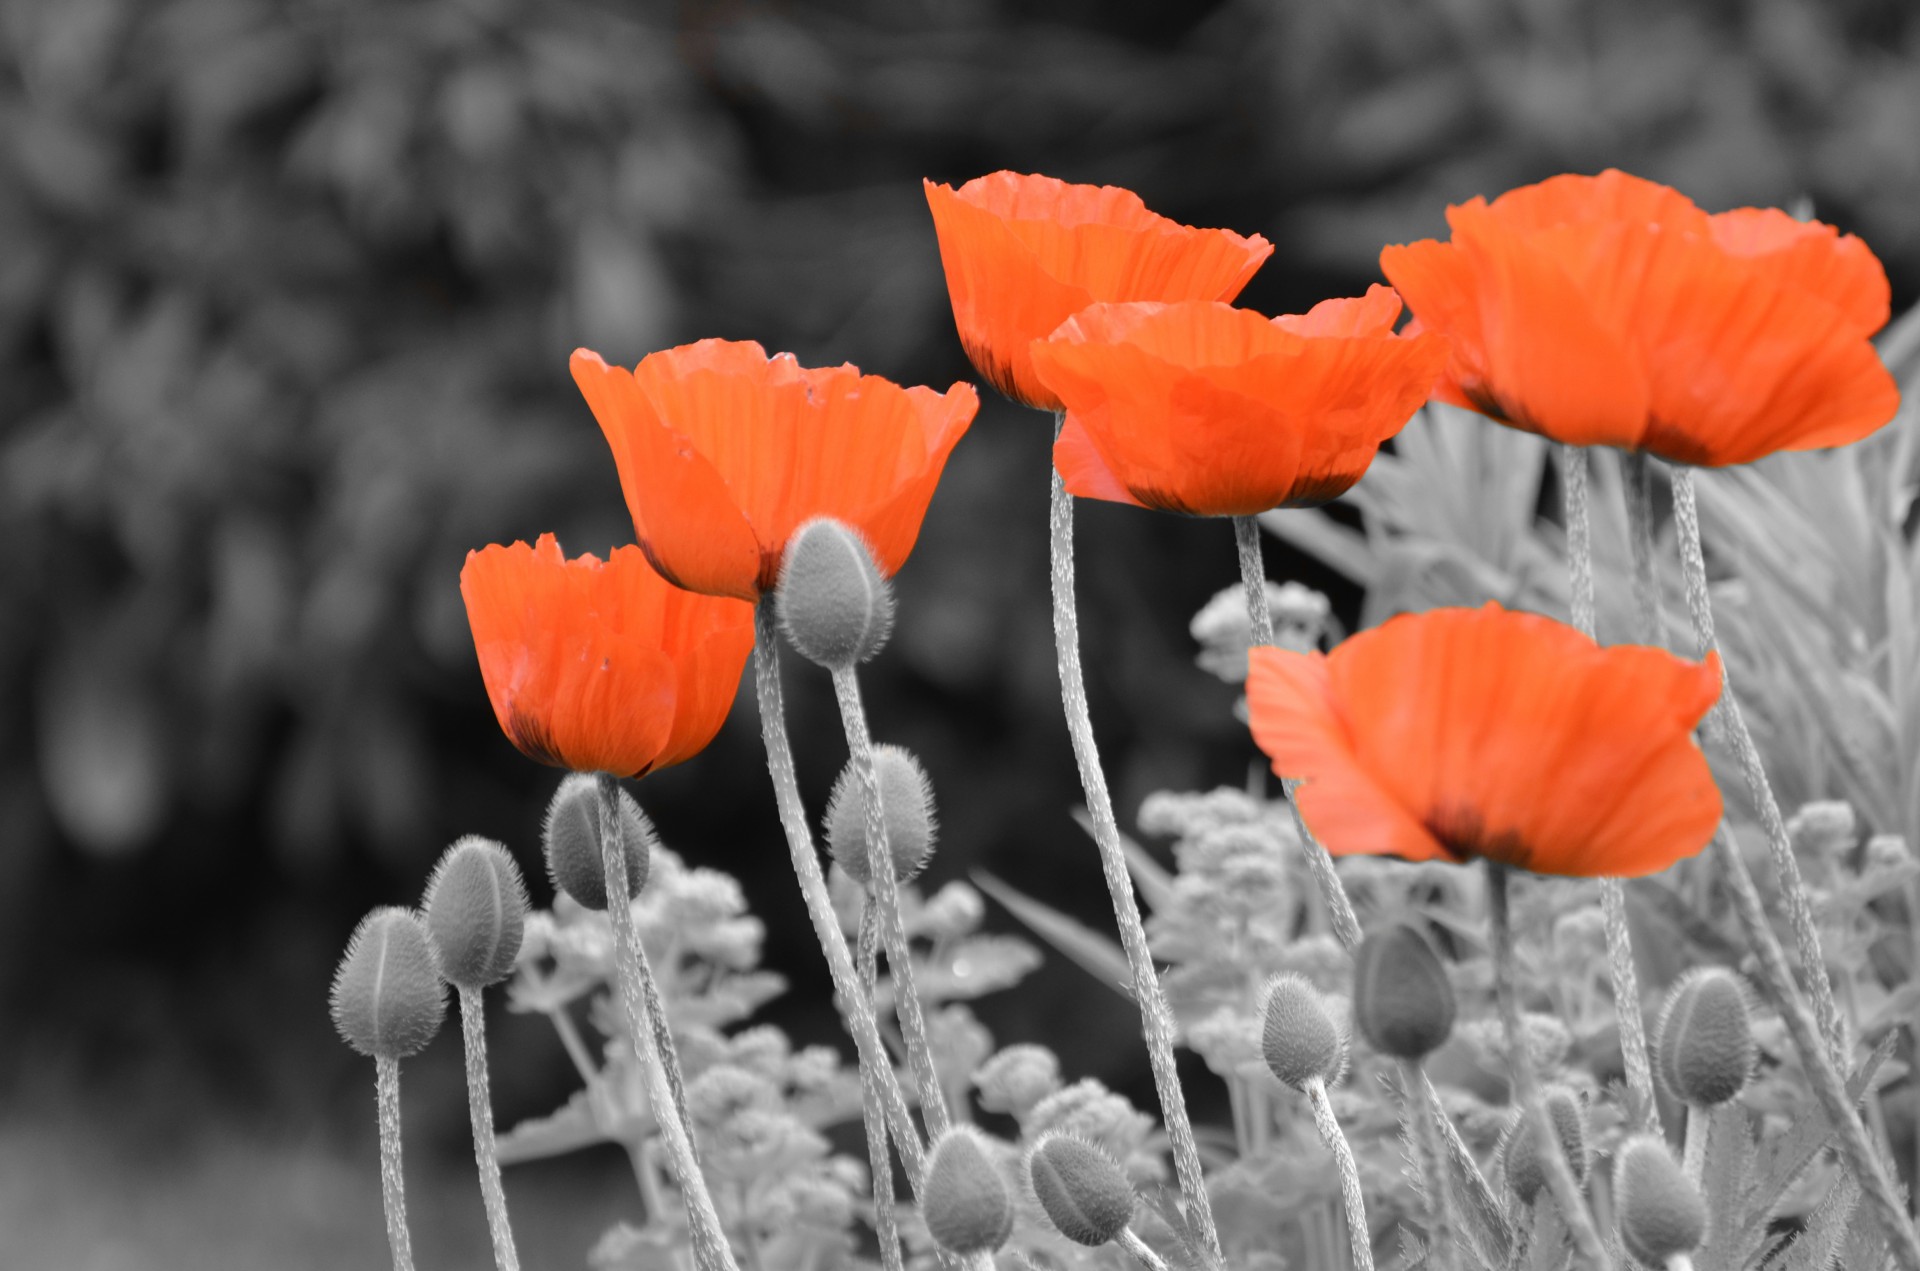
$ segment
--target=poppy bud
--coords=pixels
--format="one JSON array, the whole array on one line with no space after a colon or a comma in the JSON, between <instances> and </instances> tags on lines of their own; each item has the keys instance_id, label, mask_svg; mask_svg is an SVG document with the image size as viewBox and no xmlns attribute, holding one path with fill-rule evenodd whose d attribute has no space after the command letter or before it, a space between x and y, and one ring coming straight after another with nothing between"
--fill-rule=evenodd
<instances>
[{"instance_id":1,"label":"poppy bud","mask_svg":"<svg viewBox=\"0 0 1920 1271\"><path fill-rule=\"evenodd\" d=\"M1395 923L1365 937L1355 954L1353 1014L1360 1031L1380 1053L1404 1060L1420 1060L1441 1046L1451 1033L1456 1011L1455 995L1446 969L1424 933L1408 923Z\"/></svg>"},{"instance_id":2,"label":"poppy bud","mask_svg":"<svg viewBox=\"0 0 1920 1271\"><path fill-rule=\"evenodd\" d=\"M1504 1152L1507 1184L1523 1203L1530 1204L1547 1184L1547 1165L1541 1154L1537 1134L1524 1111L1508 1131ZM1543 1104L1556 1138L1577 1182L1584 1186L1588 1171L1585 1116L1578 1099L1569 1089L1556 1086L1543 1090Z\"/></svg>"},{"instance_id":3,"label":"poppy bud","mask_svg":"<svg viewBox=\"0 0 1920 1271\"><path fill-rule=\"evenodd\" d=\"M455 842L442 856L430 878L422 908L440 975L457 988L477 990L506 978L513 970L522 941L529 902L521 873L505 846L492 840L470 834Z\"/></svg>"},{"instance_id":4,"label":"poppy bud","mask_svg":"<svg viewBox=\"0 0 1920 1271\"><path fill-rule=\"evenodd\" d=\"M896 881L904 883L918 875L932 855L936 831L930 783L917 759L903 747L887 744L875 746L873 758L880 784L882 810ZM826 835L831 856L851 878L865 886L870 880L864 787L854 764L850 761L835 781L826 813Z\"/></svg>"},{"instance_id":5,"label":"poppy bud","mask_svg":"<svg viewBox=\"0 0 1920 1271\"><path fill-rule=\"evenodd\" d=\"M425 927L412 911L396 907L383 907L370 912L354 930L334 977L330 1002L333 1022L345 1041L364 1056L400 1060L420 1052L438 1031L445 1013L445 987L436 971Z\"/></svg>"},{"instance_id":6,"label":"poppy bud","mask_svg":"<svg viewBox=\"0 0 1920 1271\"><path fill-rule=\"evenodd\" d=\"M1015 1216L1013 1196L982 1134L970 1126L954 1126L935 1145L929 1157L922 1199L922 1216L935 1243L948 1252L962 1256L998 1250L1010 1236Z\"/></svg>"},{"instance_id":7,"label":"poppy bud","mask_svg":"<svg viewBox=\"0 0 1920 1271\"><path fill-rule=\"evenodd\" d=\"M1052 1224L1067 1238L1085 1246L1098 1247L1116 1239L1128 1226L1134 1209L1135 1193L1119 1164L1101 1150L1078 1138L1056 1133L1043 1136L1028 1153L1027 1170L1035 1196Z\"/></svg>"},{"instance_id":8,"label":"poppy bud","mask_svg":"<svg viewBox=\"0 0 1920 1271\"><path fill-rule=\"evenodd\" d=\"M1704 1237L1708 1213L1699 1189L1687 1178L1663 1141L1648 1134L1629 1138L1617 1151L1614 1180L1614 1202L1622 1244L1637 1258L1653 1266L1663 1266L1675 1255L1687 1254L1698 1248Z\"/></svg>"},{"instance_id":9,"label":"poppy bud","mask_svg":"<svg viewBox=\"0 0 1920 1271\"><path fill-rule=\"evenodd\" d=\"M887 642L893 619L893 600L889 582L881 573L866 542L853 529L837 521L820 517L801 526L790 538L782 564L777 594L778 617L788 640L802 656L827 669L845 669L873 658Z\"/></svg>"},{"instance_id":10,"label":"poppy bud","mask_svg":"<svg viewBox=\"0 0 1920 1271\"><path fill-rule=\"evenodd\" d=\"M1694 1107L1714 1107L1732 1100L1748 1082L1757 1058L1746 992L1736 974L1722 967L1707 967L1687 973L1672 987L1658 1026L1656 1058L1663 1083L1675 1097Z\"/></svg>"},{"instance_id":11,"label":"poppy bud","mask_svg":"<svg viewBox=\"0 0 1920 1271\"><path fill-rule=\"evenodd\" d=\"M1289 973L1274 977L1267 989L1261 1045L1266 1062L1277 1078L1299 1091L1316 1079L1331 1085L1345 1069L1348 1042L1321 994L1302 975Z\"/></svg>"},{"instance_id":12,"label":"poppy bud","mask_svg":"<svg viewBox=\"0 0 1920 1271\"><path fill-rule=\"evenodd\" d=\"M590 910L604 910L608 904L602 854L600 776L576 772L563 779L549 807L542 833L548 870L554 886ZM632 796L623 789L616 796L622 842L627 864L629 898L640 893L648 878L653 827Z\"/></svg>"}]
</instances>

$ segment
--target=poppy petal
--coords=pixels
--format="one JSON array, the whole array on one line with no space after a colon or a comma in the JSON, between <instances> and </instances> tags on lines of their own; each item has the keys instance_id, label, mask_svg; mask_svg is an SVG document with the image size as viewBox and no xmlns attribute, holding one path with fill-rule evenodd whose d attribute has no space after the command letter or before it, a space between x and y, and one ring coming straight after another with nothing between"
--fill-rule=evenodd
<instances>
[{"instance_id":1,"label":"poppy petal","mask_svg":"<svg viewBox=\"0 0 1920 1271\"><path fill-rule=\"evenodd\" d=\"M1364 297L1327 299L1318 303L1304 315L1280 315L1272 319L1273 325L1284 331L1307 337L1358 337L1390 334L1402 310L1402 299L1392 287L1372 283Z\"/></svg>"},{"instance_id":2,"label":"poppy petal","mask_svg":"<svg viewBox=\"0 0 1920 1271\"><path fill-rule=\"evenodd\" d=\"M1089 433L1080 415L1068 412L1054 445L1053 462L1067 491L1076 497L1099 499L1143 508L1148 506L1135 497L1119 479Z\"/></svg>"},{"instance_id":3,"label":"poppy petal","mask_svg":"<svg viewBox=\"0 0 1920 1271\"><path fill-rule=\"evenodd\" d=\"M1656 225L1688 233L1706 234L1709 216L1687 197L1668 186L1610 168L1595 176L1564 174L1504 193L1489 206L1490 213L1509 231L1526 234L1562 226L1596 223Z\"/></svg>"},{"instance_id":4,"label":"poppy petal","mask_svg":"<svg viewBox=\"0 0 1920 1271\"><path fill-rule=\"evenodd\" d=\"M1871 335L1884 327L1890 316L1890 287L1883 265L1863 241L1820 222L1802 221L1777 208L1740 208L1711 217L1712 241L1732 256L1765 261L1771 277L1781 285L1814 294L1841 308L1860 335Z\"/></svg>"}]
</instances>

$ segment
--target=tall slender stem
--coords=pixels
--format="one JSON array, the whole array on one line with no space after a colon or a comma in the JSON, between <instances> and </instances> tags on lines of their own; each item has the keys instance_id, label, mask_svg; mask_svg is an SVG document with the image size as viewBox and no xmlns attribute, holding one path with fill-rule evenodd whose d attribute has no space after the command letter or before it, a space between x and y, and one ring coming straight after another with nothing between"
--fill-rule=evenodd
<instances>
[{"instance_id":1,"label":"tall slender stem","mask_svg":"<svg viewBox=\"0 0 1920 1271\"><path fill-rule=\"evenodd\" d=\"M1267 591L1259 524L1253 516L1237 516L1232 518L1238 561L1249 618L1250 642L1252 647L1272 646L1275 642L1270 601Z\"/></svg>"},{"instance_id":2,"label":"tall slender stem","mask_svg":"<svg viewBox=\"0 0 1920 1271\"><path fill-rule=\"evenodd\" d=\"M918 1086L920 1105L929 1140L937 1142L949 1127L950 1117L932 1058L922 1005L914 982L910 948L900 911L898 886L889 845L878 772L855 669L850 666L833 669L832 678L853 765L861 783L864 803L870 894L895 991L894 1003L910 1066Z\"/></svg>"},{"instance_id":3,"label":"tall slender stem","mask_svg":"<svg viewBox=\"0 0 1920 1271\"><path fill-rule=\"evenodd\" d=\"M653 1112L668 1159L688 1212L690 1237L699 1271L738 1271L695 1152L686 1115L684 1092L680 1087L677 1058L659 1012L658 1001L634 926L614 778L602 773L599 780L602 863L606 881L607 910L614 937L618 980L629 1029L629 1041L646 1083Z\"/></svg>"},{"instance_id":4,"label":"tall slender stem","mask_svg":"<svg viewBox=\"0 0 1920 1271\"><path fill-rule=\"evenodd\" d=\"M1797 957L1807 985L1821 1036L1835 1063L1844 1061L1841 1024L1805 885L1776 799L1738 701L1723 657L1721 698L1714 711L1740 765L1750 797L1761 818L1794 935ZM1676 465L1672 470L1672 484L1687 600L1698 653L1703 657L1717 646L1707 582L1696 495L1691 469Z\"/></svg>"},{"instance_id":5,"label":"tall slender stem","mask_svg":"<svg viewBox=\"0 0 1920 1271\"><path fill-rule=\"evenodd\" d=\"M1355 1158L1333 1111L1325 1084L1318 1076L1310 1079L1305 1089L1319 1135L1335 1161L1340 1178L1341 1195L1348 1227L1353 1265L1359 1271L1373 1271L1370 1229L1367 1222Z\"/></svg>"},{"instance_id":6,"label":"tall slender stem","mask_svg":"<svg viewBox=\"0 0 1920 1271\"><path fill-rule=\"evenodd\" d=\"M465 1057L471 1127L480 1184L497 1271L518 1271L519 1264L506 1207L497 1155L488 1076L483 997L480 990L463 986L458 991Z\"/></svg>"},{"instance_id":7,"label":"tall slender stem","mask_svg":"<svg viewBox=\"0 0 1920 1271\"><path fill-rule=\"evenodd\" d=\"M1120 1248L1128 1254L1147 1271L1168 1271L1168 1265L1129 1227L1123 1229L1115 1239Z\"/></svg>"},{"instance_id":8,"label":"tall slender stem","mask_svg":"<svg viewBox=\"0 0 1920 1271\"><path fill-rule=\"evenodd\" d=\"M376 1056L376 1086L383 1200L388 1235L395 1271L414 1271L404 1194L400 1108L399 1061L393 1057Z\"/></svg>"},{"instance_id":9,"label":"tall slender stem","mask_svg":"<svg viewBox=\"0 0 1920 1271\"><path fill-rule=\"evenodd\" d=\"M778 660L779 639L772 602L764 599L756 607L755 676L764 747L794 871L818 941L826 957L835 991L858 1053L864 1079L872 1081L884 1102L892 1136L917 1195L924 1176L927 1152L907 1107L878 1026L872 1003L864 994L825 882L798 787L786 729Z\"/></svg>"},{"instance_id":10,"label":"tall slender stem","mask_svg":"<svg viewBox=\"0 0 1920 1271\"><path fill-rule=\"evenodd\" d=\"M1432 1120L1426 1116L1420 1103L1424 1072L1419 1060L1402 1060L1398 1064L1405 1114L1410 1124L1412 1142L1427 1189L1427 1217L1429 1225L1430 1264L1437 1271L1451 1271L1458 1259L1446 1154L1438 1140Z\"/></svg>"},{"instance_id":11,"label":"tall slender stem","mask_svg":"<svg viewBox=\"0 0 1920 1271\"><path fill-rule=\"evenodd\" d=\"M1584 447L1561 445L1557 451L1561 467L1567 546L1570 569L1570 608L1573 625L1591 637L1596 633L1596 612L1592 557L1588 453Z\"/></svg>"},{"instance_id":12,"label":"tall slender stem","mask_svg":"<svg viewBox=\"0 0 1920 1271\"><path fill-rule=\"evenodd\" d=\"M1134 997L1141 1014L1144 1037L1182 1196L1209 1263L1218 1266L1222 1253L1198 1149L1174 1058L1175 1027L1154 965L1121 843L1117 824L1092 729L1081 662L1074 584L1073 502L1057 469L1050 466L1051 488L1049 521L1054 634L1065 716L1123 949L1128 961ZM1065 420L1063 412L1056 419L1056 437Z\"/></svg>"},{"instance_id":13,"label":"tall slender stem","mask_svg":"<svg viewBox=\"0 0 1920 1271\"><path fill-rule=\"evenodd\" d=\"M1688 1179L1697 1185L1702 1183L1703 1174L1712 1117L1712 1109L1690 1104L1684 1108L1685 1124L1683 1143L1683 1171Z\"/></svg>"},{"instance_id":14,"label":"tall slender stem","mask_svg":"<svg viewBox=\"0 0 1920 1271\"><path fill-rule=\"evenodd\" d=\"M894 1205L893 1168L882 1098L866 1065L862 1065L863 1113L871 1166L871 1192L875 1210L875 1225L883 1271L901 1271L904 1265ZM870 896L864 908L859 938L858 959L863 991L871 1004L877 989L878 920Z\"/></svg>"},{"instance_id":15,"label":"tall slender stem","mask_svg":"<svg viewBox=\"0 0 1920 1271\"><path fill-rule=\"evenodd\" d=\"M1637 621L1637 640L1650 647L1665 647L1667 642L1655 560L1655 535L1652 499L1652 460L1641 452L1624 452L1621 457Z\"/></svg>"},{"instance_id":16,"label":"tall slender stem","mask_svg":"<svg viewBox=\"0 0 1920 1271\"><path fill-rule=\"evenodd\" d=\"M1486 862L1495 990L1498 1007L1508 1044L1514 1094L1537 1141L1539 1154L1547 1169L1547 1181L1580 1253L1590 1265L1604 1269L1611 1265L1544 1105L1519 1012L1513 965L1513 941L1507 898L1506 866L1489 858Z\"/></svg>"}]
</instances>

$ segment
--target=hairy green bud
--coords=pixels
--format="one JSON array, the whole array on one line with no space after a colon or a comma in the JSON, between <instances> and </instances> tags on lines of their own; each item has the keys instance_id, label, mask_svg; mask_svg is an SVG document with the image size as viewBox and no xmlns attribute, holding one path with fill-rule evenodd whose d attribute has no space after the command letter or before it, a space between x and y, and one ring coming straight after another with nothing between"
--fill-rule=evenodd
<instances>
[{"instance_id":1,"label":"hairy green bud","mask_svg":"<svg viewBox=\"0 0 1920 1271\"><path fill-rule=\"evenodd\" d=\"M1698 1187L1687 1178L1665 1143L1653 1135L1638 1135L1627 1140L1617 1149L1614 1179L1614 1204L1622 1243L1634 1256L1653 1266L1664 1266L1670 1258L1696 1250L1704 1239L1708 1211Z\"/></svg>"},{"instance_id":2,"label":"hairy green bud","mask_svg":"<svg viewBox=\"0 0 1920 1271\"><path fill-rule=\"evenodd\" d=\"M410 1057L424 1048L437 1032L445 1015L445 987L437 973L425 926L411 910L385 906L369 913L354 930L334 977L330 999L333 1022L346 1043L365 1056L397 1060Z\"/></svg>"},{"instance_id":3,"label":"hairy green bud","mask_svg":"<svg viewBox=\"0 0 1920 1271\"><path fill-rule=\"evenodd\" d=\"M964 1256L1000 1249L1011 1235L1015 1214L1013 1195L983 1134L969 1126L954 1126L934 1146L929 1157L921 1206L923 1219L934 1242L949 1253Z\"/></svg>"},{"instance_id":4,"label":"hairy green bud","mask_svg":"<svg viewBox=\"0 0 1920 1271\"><path fill-rule=\"evenodd\" d=\"M890 585L880 570L868 545L854 529L826 517L804 523L790 538L783 558L776 598L779 621L790 643L805 658L827 669L846 669L872 658L884 647L891 630L894 608Z\"/></svg>"},{"instance_id":5,"label":"hairy green bud","mask_svg":"<svg viewBox=\"0 0 1920 1271\"><path fill-rule=\"evenodd\" d=\"M1332 1086L1346 1069L1348 1041L1324 997L1302 975L1287 973L1273 977L1266 989L1261 1042L1262 1053L1276 1078L1298 1090L1305 1090L1315 1079Z\"/></svg>"},{"instance_id":6,"label":"hairy green bud","mask_svg":"<svg viewBox=\"0 0 1920 1271\"><path fill-rule=\"evenodd\" d=\"M1547 1185L1547 1163L1541 1152L1538 1136L1523 1110L1508 1131L1504 1144L1505 1172L1508 1186L1523 1203L1530 1204ZM1555 1136L1577 1182L1584 1186L1589 1167L1585 1113L1577 1096L1565 1087L1554 1086L1542 1091L1543 1103Z\"/></svg>"},{"instance_id":7,"label":"hairy green bud","mask_svg":"<svg viewBox=\"0 0 1920 1271\"><path fill-rule=\"evenodd\" d=\"M1696 1107L1714 1107L1732 1100L1745 1086L1754 1069L1757 1056L1746 989L1736 973L1717 966L1689 971L1671 989L1659 1022L1655 1057L1662 1082L1677 1099Z\"/></svg>"},{"instance_id":8,"label":"hairy green bud","mask_svg":"<svg viewBox=\"0 0 1920 1271\"><path fill-rule=\"evenodd\" d=\"M1095 1248L1116 1239L1129 1225L1137 1198L1120 1165L1094 1145L1069 1135L1055 1133L1044 1135L1029 1152L1026 1164L1031 1187L1044 1213L1060 1233L1079 1244Z\"/></svg>"},{"instance_id":9,"label":"hairy green bud","mask_svg":"<svg viewBox=\"0 0 1920 1271\"><path fill-rule=\"evenodd\" d=\"M521 946L529 903L521 872L506 848L496 841L471 834L458 840L444 853L430 877L422 908L440 975L457 988L477 990L511 975Z\"/></svg>"},{"instance_id":10,"label":"hairy green bud","mask_svg":"<svg viewBox=\"0 0 1920 1271\"><path fill-rule=\"evenodd\" d=\"M1355 1023L1371 1045L1382 1054L1405 1060L1420 1060L1444 1044L1452 1030L1456 1012L1455 994L1445 967L1426 935L1412 924L1397 922L1366 936L1355 953L1353 1006Z\"/></svg>"},{"instance_id":11,"label":"hairy green bud","mask_svg":"<svg viewBox=\"0 0 1920 1271\"><path fill-rule=\"evenodd\" d=\"M591 911L607 909L607 890L602 852L600 775L574 772L562 780L548 809L542 833L548 872L555 887ZM654 829L634 798L624 788L615 795L620 830L627 866L629 898L639 894L647 882Z\"/></svg>"},{"instance_id":12,"label":"hairy green bud","mask_svg":"<svg viewBox=\"0 0 1920 1271\"><path fill-rule=\"evenodd\" d=\"M896 880L903 883L917 876L932 856L937 830L930 783L917 759L906 748L883 743L874 748L873 757L881 790L882 812ZM849 761L832 787L826 815L826 836L831 856L852 879L864 886L871 882L864 787L854 763Z\"/></svg>"}]
</instances>

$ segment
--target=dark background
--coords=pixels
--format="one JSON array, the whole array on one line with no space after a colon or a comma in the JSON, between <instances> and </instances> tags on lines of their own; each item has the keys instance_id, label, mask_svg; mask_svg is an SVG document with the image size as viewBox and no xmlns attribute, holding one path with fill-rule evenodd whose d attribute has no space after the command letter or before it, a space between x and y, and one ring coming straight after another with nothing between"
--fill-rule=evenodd
<instances>
[{"instance_id":1,"label":"dark background","mask_svg":"<svg viewBox=\"0 0 1920 1271\"><path fill-rule=\"evenodd\" d=\"M723 335L936 387L971 375L954 336L920 177L956 182L1002 167L1131 187L1167 216L1267 235L1278 249L1242 301L1272 313L1365 288L1380 244L1444 232L1443 205L1565 171L1617 166L1676 185L1710 209L1801 198L1881 253L1903 307L1920 284L1920 10L1899 0L1225 2L908 0L630 5L569 0L5 0L0 5L0 1074L0 1266L128 1268L376 1264L382 1251L368 1066L331 1037L324 991L347 932L370 905L412 902L439 850L464 831L501 837L537 870L537 823L556 775L519 757L498 734L477 674L455 580L468 548L555 530L573 553L631 540L611 462L565 366L577 344L623 363L684 340ZM933 883L986 867L1046 901L1107 922L1094 854L1068 814L1080 795L1057 702L1045 586L1046 419L991 397L954 456L899 589L898 634L866 679L876 733L920 752L938 787L945 831ZM1187 618L1235 573L1225 525L1083 504L1079 570L1094 714L1123 823L1150 789L1241 782L1253 756L1227 688L1192 667ZM833 1038L823 971L791 883L747 696L709 753L639 787L670 845L741 878L794 991L766 1013L804 1042ZM443 1043L410 1070L408 1152L423 1266L483 1255L454 1045ZM1069 966L978 1008L1002 1041L1038 1040L1152 1106L1128 1008ZM618 1154L519 1168L508 1179L532 1264L583 1265L585 1247L628 1206ZM544 1023L496 1020L496 1097L503 1126L558 1103L574 1079ZM824 679L788 664L801 777L816 808L844 755ZM1273 552L1270 572L1330 587L1331 577ZM1203 1115L1219 1098L1197 1065L1193 1096Z\"/></svg>"}]
</instances>

